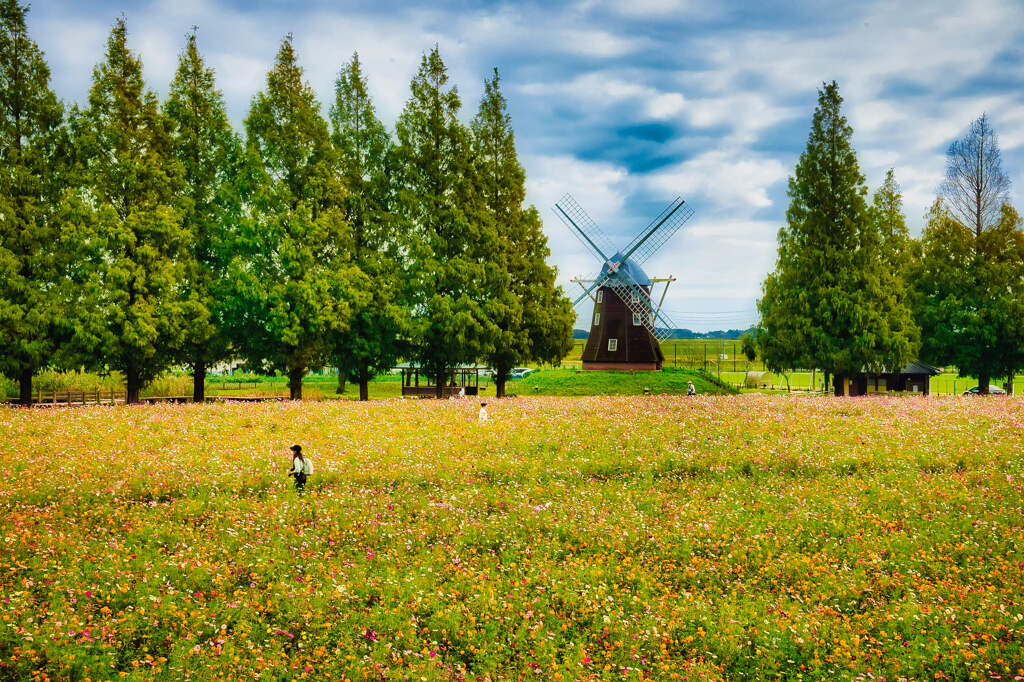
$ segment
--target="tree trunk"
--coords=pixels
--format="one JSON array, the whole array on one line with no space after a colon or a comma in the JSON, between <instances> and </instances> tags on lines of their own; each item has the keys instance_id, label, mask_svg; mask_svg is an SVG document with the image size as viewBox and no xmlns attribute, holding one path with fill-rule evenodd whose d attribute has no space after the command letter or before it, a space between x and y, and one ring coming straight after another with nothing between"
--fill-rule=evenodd
<instances>
[{"instance_id":1,"label":"tree trunk","mask_svg":"<svg viewBox=\"0 0 1024 682\"><path fill-rule=\"evenodd\" d=\"M126 404L135 404L139 403L141 387L141 379L139 370L133 366L129 366L126 370Z\"/></svg>"},{"instance_id":2,"label":"tree trunk","mask_svg":"<svg viewBox=\"0 0 1024 682\"><path fill-rule=\"evenodd\" d=\"M494 375L496 398L505 398L505 391L509 373L509 368L501 366L498 366Z\"/></svg>"},{"instance_id":3,"label":"tree trunk","mask_svg":"<svg viewBox=\"0 0 1024 682\"><path fill-rule=\"evenodd\" d=\"M336 395L343 395L345 391L346 383L346 372L343 368L339 367L338 384L336 391Z\"/></svg>"},{"instance_id":4,"label":"tree trunk","mask_svg":"<svg viewBox=\"0 0 1024 682\"><path fill-rule=\"evenodd\" d=\"M990 376L986 373L981 373L978 378L979 394L989 394Z\"/></svg>"},{"instance_id":5,"label":"tree trunk","mask_svg":"<svg viewBox=\"0 0 1024 682\"><path fill-rule=\"evenodd\" d=\"M1006 392L1008 396L1014 396L1014 375L1012 372L1008 374L1006 388Z\"/></svg>"},{"instance_id":6,"label":"tree trunk","mask_svg":"<svg viewBox=\"0 0 1024 682\"><path fill-rule=\"evenodd\" d=\"M31 406L32 402L32 386L33 372L30 370L23 370L19 377L19 401L21 405Z\"/></svg>"},{"instance_id":7,"label":"tree trunk","mask_svg":"<svg viewBox=\"0 0 1024 682\"><path fill-rule=\"evenodd\" d=\"M302 382L305 372L305 367L298 367L296 368L290 368L288 373L289 379L289 384L290 400L302 400Z\"/></svg>"},{"instance_id":8,"label":"tree trunk","mask_svg":"<svg viewBox=\"0 0 1024 682\"><path fill-rule=\"evenodd\" d=\"M444 395L445 381L445 374L442 370L436 377L435 396L438 399L442 399Z\"/></svg>"},{"instance_id":9,"label":"tree trunk","mask_svg":"<svg viewBox=\"0 0 1024 682\"><path fill-rule=\"evenodd\" d=\"M823 392L827 393L829 391L830 379L830 372L824 372L823 381Z\"/></svg>"},{"instance_id":10,"label":"tree trunk","mask_svg":"<svg viewBox=\"0 0 1024 682\"><path fill-rule=\"evenodd\" d=\"M205 401L205 390L206 364L204 360L198 360L194 363L193 382L193 402L197 403L201 403Z\"/></svg>"},{"instance_id":11,"label":"tree trunk","mask_svg":"<svg viewBox=\"0 0 1024 682\"><path fill-rule=\"evenodd\" d=\"M359 369L359 401L369 401L368 392L369 372L367 367L365 365Z\"/></svg>"},{"instance_id":12,"label":"tree trunk","mask_svg":"<svg viewBox=\"0 0 1024 682\"><path fill-rule=\"evenodd\" d=\"M841 397L845 395L843 375L836 374L832 377L834 386L834 396Z\"/></svg>"}]
</instances>

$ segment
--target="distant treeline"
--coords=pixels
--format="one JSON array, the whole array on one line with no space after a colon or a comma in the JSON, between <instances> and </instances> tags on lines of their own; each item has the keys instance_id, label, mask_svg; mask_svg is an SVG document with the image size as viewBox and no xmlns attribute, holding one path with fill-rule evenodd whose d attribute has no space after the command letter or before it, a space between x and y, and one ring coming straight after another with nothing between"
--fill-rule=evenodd
<instances>
[{"instance_id":1,"label":"distant treeline","mask_svg":"<svg viewBox=\"0 0 1024 682\"><path fill-rule=\"evenodd\" d=\"M327 117L300 67L290 34L283 39L263 90L254 95L242 136L231 128L214 74L199 52L195 31L188 37L163 103L144 82L141 59L129 49L125 19L116 19L85 103L65 106L50 89L50 74L41 51L26 33L26 7L15 0L0 0L0 373L19 382L22 401L31 401L32 377L43 369L80 368L123 373L130 403L138 399L140 388L171 366L188 366L194 371L194 399L202 400L207 369L228 358L243 358L251 371L286 373L293 398L300 398L306 371L327 365L341 368L340 379L358 381L365 399L369 378L403 358L413 360L442 389L456 366L480 361L495 369L499 397L510 368L529 362L557 362L571 346L573 309L555 281L538 211L525 205L525 180L497 70L485 82L485 93L470 126L459 121L462 102L436 46L424 55L393 132L377 118L357 54L340 67Z\"/></svg>"},{"instance_id":2,"label":"distant treeline","mask_svg":"<svg viewBox=\"0 0 1024 682\"><path fill-rule=\"evenodd\" d=\"M755 332L755 327L741 330L737 329L709 331L707 332L697 332L687 329L674 329L670 331L667 337L669 339L681 339L736 340L741 339L746 334ZM588 330L573 329L573 338L576 340L584 340L589 338Z\"/></svg>"}]
</instances>

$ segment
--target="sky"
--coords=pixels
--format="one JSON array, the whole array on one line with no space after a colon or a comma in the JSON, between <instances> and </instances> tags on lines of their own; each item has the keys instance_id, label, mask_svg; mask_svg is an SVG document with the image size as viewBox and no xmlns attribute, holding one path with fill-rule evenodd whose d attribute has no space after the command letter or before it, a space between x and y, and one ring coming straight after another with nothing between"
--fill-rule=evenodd
<instances>
[{"instance_id":1,"label":"sky","mask_svg":"<svg viewBox=\"0 0 1024 682\"><path fill-rule=\"evenodd\" d=\"M986 111L999 137L1013 201L1024 192L1024 4L1018 0L831 2L704 2L665 0L493 3L459 0L424 3L239 0L34 0L28 19L31 34L47 55L55 92L66 102L83 104L113 21L124 13L131 47L142 58L148 86L163 97L190 28L197 25L200 50L214 69L234 125L241 131L253 95L261 89L284 34L292 32L298 57L327 114L338 69L358 51L381 119L392 128L409 95L409 83L425 51L437 44L461 95L465 122L476 113L486 77L499 68L527 181L527 200L541 211L559 281L572 294L572 277L592 277L601 265L557 219L551 206L569 191L614 243L624 245L675 196L682 196L695 211L693 219L644 266L650 277L675 276L662 309L676 326L699 330L744 328L757 321L756 303L764 276L776 266L776 234L785 221L788 179L805 144L821 83L837 80L864 177L873 192L891 167L902 188L909 228L917 235L944 173L946 148ZM580 304L580 320L589 319L590 307Z\"/></svg>"}]
</instances>

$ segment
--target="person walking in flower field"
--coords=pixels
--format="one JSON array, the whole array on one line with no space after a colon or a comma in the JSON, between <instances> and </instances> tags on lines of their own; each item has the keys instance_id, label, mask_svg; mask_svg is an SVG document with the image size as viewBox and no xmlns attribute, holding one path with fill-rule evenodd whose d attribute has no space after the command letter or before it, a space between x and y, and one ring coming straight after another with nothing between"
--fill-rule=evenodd
<instances>
[{"instance_id":1,"label":"person walking in flower field","mask_svg":"<svg viewBox=\"0 0 1024 682\"><path fill-rule=\"evenodd\" d=\"M293 456L292 463L292 468L287 474L294 477L295 485L295 489L301 492L304 488L308 476L313 475L313 466L311 460L303 455L301 446L297 444L290 447Z\"/></svg>"}]
</instances>

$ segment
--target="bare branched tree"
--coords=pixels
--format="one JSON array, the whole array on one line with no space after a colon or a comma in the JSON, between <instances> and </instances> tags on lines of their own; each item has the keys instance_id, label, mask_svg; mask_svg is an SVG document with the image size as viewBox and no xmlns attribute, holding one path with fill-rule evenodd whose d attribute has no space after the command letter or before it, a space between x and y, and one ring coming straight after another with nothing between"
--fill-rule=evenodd
<instances>
[{"instance_id":1,"label":"bare branched tree","mask_svg":"<svg viewBox=\"0 0 1024 682\"><path fill-rule=\"evenodd\" d=\"M953 142L947 152L946 177L939 190L953 214L964 226L974 230L976 237L981 235L982 231L998 222L1002 206L1007 201L1010 182L1001 167L1001 157L997 139L986 113L973 122L964 137Z\"/></svg>"}]
</instances>

